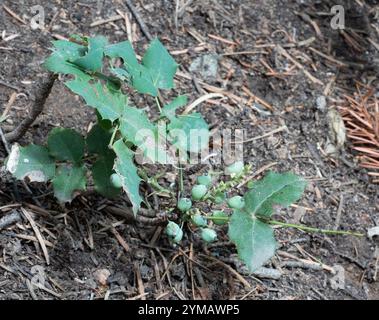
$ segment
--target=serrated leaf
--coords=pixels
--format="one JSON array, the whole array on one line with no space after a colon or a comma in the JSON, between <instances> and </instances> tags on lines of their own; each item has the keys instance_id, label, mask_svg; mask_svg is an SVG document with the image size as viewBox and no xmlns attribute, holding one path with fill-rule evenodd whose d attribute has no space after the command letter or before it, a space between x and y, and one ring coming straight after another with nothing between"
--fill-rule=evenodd
<instances>
[{"instance_id":1,"label":"serrated leaf","mask_svg":"<svg viewBox=\"0 0 379 320\"><path fill-rule=\"evenodd\" d=\"M52 181L54 190L54 194L57 199L62 203L69 202L75 197L75 191L82 191L86 189L86 170L84 166L81 167L77 166L70 167L66 166L62 166L58 168L56 177Z\"/></svg>"},{"instance_id":2,"label":"serrated leaf","mask_svg":"<svg viewBox=\"0 0 379 320\"><path fill-rule=\"evenodd\" d=\"M63 161L71 161L76 163L80 161L84 154L84 148L85 144L84 139L81 134L72 129L62 128L55 128L50 131L48 138L48 146L49 152L55 159Z\"/></svg>"},{"instance_id":3,"label":"serrated leaf","mask_svg":"<svg viewBox=\"0 0 379 320\"><path fill-rule=\"evenodd\" d=\"M88 49L87 53L83 56L75 60L74 64L86 70L95 71L99 71L102 67L102 63L104 52L104 48L107 44L107 38L100 36L96 37L90 38L88 40Z\"/></svg>"},{"instance_id":4,"label":"serrated leaf","mask_svg":"<svg viewBox=\"0 0 379 320\"><path fill-rule=\"evenodd\" d=\"M127 97L120 91L113 90L108 86L104 85L99 81L92 83L88 81L84 81L81 79L77 79L66 82L66 85L70 90L79 95L82 96L88 105L97 109L103 119L113 121L120 117L122 114L124 109L127 105L128 101Z\"/></svg>"},{"instance_id":5,"label":"serrated leaf","mask_svg":"<svg viewBox=\"0 0 379 320\"><path fill-rule=\"evenodd\" d=\"M208 146L209 142L209 132L208 125L200 113L192 113L192 114L180 116L176 118L172 118L170 124L168 125L169 135L173 144L179 149L187 151L196 153L202 150Z\"/></svg>"},{"instance_id":6,"label":"serrated leaf","mask_svg":"<svg viewBox=\"0 0 379 320\"><path fill-rule=\"evenodd\" d=\"M229 225L229 236L232 242L234 242L237 248L238 254L241 260L247 265L248 269L252 272L263 265L266 262L275 254L276 244L272 228L268 225L255 217L239 210L236 210L231 217Z\"/></svg>"},{"instance_id":7,"label":"serrated leaf","mask_svg":"<svg viewBox=\"0 0 379 320\"><path fill-rule=\"evenodd\" d=\"M125 107L122 115L119 120L120 124L120 131L123 137L130 141L137 146L140 142L138 136L142 130L146 131L153 132L156 127L151 123L146 114L143 110L132 107Z\"/></svg>"},{"instance_id":8,"label":"serrated leaf","mask_svg":"<svg viewBox=\"0 0 379 320\"><path fill-rule=\"evenodd\" d=\"M167 50L158 39L154 39L151 43L149 47L145 53L142 60L142 64L148 69L152 78L153 83L157 88L166 89L170 89L174 87L173 79L178 66Z\"/></svg>"},{"instance_id":9,"label":"serrated leaf","mask_svg":"<svg viewBox=\"0 0 379 320\"><path fill-rule=\"evenodd\" d=\"M182 95L177 97L173 100L173 101L166 105L162 108L162 115L171 120L177 116L175 114L177 109L187 104L187 96Z\"/></svg>"},{"instance_id":10,"label":"serrated leaf","mask_svg":"<svg viewBox=\"0 0 379 320\"><path fill-rule=\"evenodd\" d=\"M136 55L132 46L130 42L128 41L124 41L119 43L110 45L107 46L104 51L104 54L110 57L111 58L122 58L123 62L125 66L134 67L135 67L139 65Z\"/></svg>"},{"instance_id":11,"label":"serrated leaf","mask_svg":"<svg viewBox=\"0 0 379 320\"><path fill-rule=\"evenodd\" d=\"M113 148L115 152L117 157L115 162L114 169L121 179L124 191L126 192L132 204L133 211L136 216L140 206L142 199L139 193L139 186L141 180L137 173L137 169L133 161L133 152L126 146L124 142L120 139L113 144Z\"/></svg>"},{"instance_id":12,"label":"serrated leaf","mask_svg":"<svg viewBox=\"0 0 379 320\"><path fill-rule=\"evenodd\" d=\"M99 154L103 154L109 151L108 145L109 145L111 138L112 134L110 130L107 130L99 124L97 124L92 127L86 138L86 143L88 152L93 153Z\"/></svg>"},{"instance_id":13,"label":"serrated leaf","mask_svg":"<svg viewBox=\"0 0 379 320\"><path fill-rule=\"evenodd\" d=\"M85 47L81 45L68 41L59 40L53 42L54 48L53 53L45 61L43 65L47 69L55 73L72 74L80 78L89 80L91 78L76 65L72 62L79 58L83 55L85 51Z\"/></svg>"},{"instance_id":14,"label":"serrated leaf","mask_svg":"<svg viewBox=\"0 0 379 320\"><path fill-rule=\"evenodd\" d=\"M245 201L245 210L251 214L264 217L269 218L273 212L273 206L276 205L286 207L298 200L302 195L307 184L305 180L298 176L291 173L278 174L280 173L269 172L262 180L255 182L250 191L246 193L244 197Z\"/></svg>"},{"instance_id":15,"label":"serrated leaf","mask_svg":"<svg viewBox=\"0 0 379 320\"><path fill-rule=\"evenodd\" d=\"M13 144L10 154L7 160L6 167L8 171L18 179L23 180L21 179L28 178L32 182L45 182L55 176L55 164L54 159L50 156L46 147L31 144L25 147L21 147L17 144Z\"/></svg>"},{"instance_id":16,"label":"serrated leaf","mask_svg":"<svg viewBox=\"0 0 379 320\"><path fill-rule=\"evenodd\" d=\"M121 190L120 188L115 188L111 182L110 177L114 172L113 167L114 165L115 155L112 151L108 151L108 152L99 157L92 167L92 175L93 177L95 190L102 195L109 198L113 198L119 195Z\"/></svg>"},{"instance_id":17,"label":"serrated leaf","mask_svg":"<svg viewBox=\"0 0 379 320\"><path fill-rule=\"evenodd\" d=\"M150 45L143 58L141 64L138 63L135 53L130 43L126 41L115 45L107 46L104 53L111 58L115 58L119 57L123 59L124 66L110 69L116 76L122 80L128 80L132 86L140 93L145 93L154 96L158 96L158 89L168 89L173 87L173 79L178 65L176 63L165 48L159 41L157 38Z\"/></svg>"}]
</instances>

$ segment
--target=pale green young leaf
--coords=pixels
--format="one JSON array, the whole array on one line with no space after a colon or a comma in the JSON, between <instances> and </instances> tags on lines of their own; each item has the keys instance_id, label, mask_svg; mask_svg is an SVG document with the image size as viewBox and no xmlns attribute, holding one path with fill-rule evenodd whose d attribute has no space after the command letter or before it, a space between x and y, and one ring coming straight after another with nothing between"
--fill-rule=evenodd
<instances>
[{"instance_id":1,"label":"pale green young leaf","mask_svg":"<svg viewBox=\"0 0 379 320\"><path fill-rule=\"evenodd\" d=\"M11 151L6 163L6 167L9 172L18 179L23 180L21 179L28 178L32 182L45 182L55 176L55 163L53 158L49 154L47 148L42 146L31 144L25 147L22 147L17 144L13 144Z\"/></svg>"},{"instance_id":2,"label":"pale green young leaf","mask_svg":"<svg viewBox=\"0 0 379 320\"><path fill-rule=\"evenodd\" d=\"M157 88L164 89L170 89L174 87L173 79L178 66L167 50L158 39L154 39L149 46L142 59L142 63L149 71L152 78L153 83Z\"/></svg>"},{"instance_id":3,"label":"pale green young leaf","mask_svg":"<svg viewBox=\"0 0 379 320\"><path fill-rule=\"evenodd\" d=\"M140 141L144 134L152 132L155 130L155 126L152 124L144 111L134 107L126 106L122 115L119 120L120 124L120 131L123 137L124 137L129 141L136 145L139 145L141 141Z\"/></svg>"},{"instance_id":4,"label":"pale green young leaf","mask_svg":"<svg viewBox=\"0 0 379 320\"><path fill-rule=\"evenodd\" d=\"M275 254L276 244L273 231L270 226L251 215L239 210L235 210L231 217L229 225L229 236L231 241L236 245L239 257L247 266L250 271L252 272L259 268Z\"/></svg>"},{"instance_id":5,"label":"pale green young leaf","mask_svg":"<svg viewBox=\"0 0 379 320\"><path fill-rule=\"evenodd\" d=\"M54 157L55 159L63 161L69 161L77 163L81 160L84 154L84 148L85 144L83 136L74 130L65 128L55 128L50 131L47 142L50 155Z\"/></svg>"},{"instance_id":6,"label":"pale green young leaf","mask_svg":"<svg viewBox=\"0 0 379 320\"><path fill-rule=\"evenodd\" d=\"M168 104L163 107L162 110L162 115L171 120L176 117L176 110L181 107L186 105L187 103L187 96L182 95L175 98L175 99Z\"/></svg>"},{"instance_id":7,"label":"pale green young leaf","mask_svg":"<svg viewBox=\"0 0 379 320\"><path fill-rule=\"evenodd\" d=\"M70 167L65 165L61 166L57 169L57 173L54 179L52 180L54 192L55 197L62 203L69 202L75 197L75 191L84 191L86 188L86 170L84 166L74 166Z\"/></svg>"},{"instance_id":8,"label":"pale green young leaf","mask_svg":"<svg viewBox=\"0 0 379 320\"><path fill-rule=\"evenodd\" d=\"M302 195L307 184L304 179L294 174L290 173L278 174L280 173L269 172L264 178L254 183L250 191L246 193L244 197L245 201L245 210L251 214L264 217L269 218L273 212L273 206L287 207L299 199Z\"/></svg>"},{"instance_id":9,"label":"pale green young leaf","mask_svg":"<svg viewBox=\"0 0 379 320\"><path fill-rule=\"evenodd\" d=\"M179 149L195 153L199 152L208 146L209 142L209 130L208 125L200 113L193 113L186 115L180 116L171 119L171 123L168 125L169 135L174 146Z\"/></svg>"},{"instance_id":10,"label":"pale green young leaf","mask_svg":"<svg viewBox=\"0 0 379 320\"><path fill-rule=\"evenodd\" d=\"M123 189L127 194L132 204L133 211L136 216L142 201L142 198L139 193L139 186L141 180L137 173L137 169L134 163L133 158L133 152L126 146L124 142L120 139L113 144L113 148L116 154L116 159L114 169L121 179L122 183Z\"/></svg>"}]
</instances>

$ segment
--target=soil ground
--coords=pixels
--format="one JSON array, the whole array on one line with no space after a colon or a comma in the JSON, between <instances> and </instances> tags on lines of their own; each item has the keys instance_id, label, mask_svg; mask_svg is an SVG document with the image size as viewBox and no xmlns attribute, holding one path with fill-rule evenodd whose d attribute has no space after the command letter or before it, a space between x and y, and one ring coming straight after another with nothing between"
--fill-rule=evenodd
<instances>
[{"instance_id":1,"label":"soil ground","mask_svg":"<svg viewBox=\"0 0 379 320\"><path fill-rule=\"evenodd\" d=\"M348 143L335 159L325 153L327 141L332 141L328 124L327 110L344 103L344 94L352 95L356 90L356 83L360 82L378 91L379 7L376 1L342 1L346 16L346 33L331 28L330 8L339 1L294 1L254 0L188 1L189 5L178 13L174 1L156 1L134 0L136 8L152 35L159 37L181 66L181 76L177 77L175 93L187 93L190 102L217 87L227 95L227 99L203 103L197 107L214 129L244 129L246 138L259 137L244 144L244 160L252 164L254 172L266 167L279 172L290 170L308 179L309 185L303 198L298 204L277 214L277 219L327 229L355 230L365 234L369 228L379 225L379 189L364 169L359 168ZM226 241L226 228L219 231L221 244L204 246L190 229L179 249L170 246L160 227L146 227L139 223L126 224L122 217L109 213L108 206L129 206L126 196L110 201L90 193L80 195L69 205L61 206L56 202L48 185L28 184L32 194L7 174L0 175L0 217L24 208L31 213L48 246L49 266L29 222L20 221L0 231L0 299L330 299L379 299L378 252L375 242L366 237L336 236L306 233L292 229L277 228L275 232L281 248L266 267L280 272L280 278L247 274L237 260L235 247ZM19 19L0 7L0 29L3 33L0 43L0 113L14 92L18 93L8 118L2 125L4 132L10 131L26 115L35 89L46 74L40 65L49 53L52 40L76 34L108 36L110 43L128 39L124 19L108 22L92 28L91 23L117 15L116 9L129 17L133 42L137 52L142 52L149 42L122 0L72 1L0 1L17 15ZM19 144L43 143L49 130L56 126L73 127L84 133L95 120L94 112L57 80L44 111ZM190 65L196 58L211 53L218 55L218 73L215 79L204 79L201 74L189 73ZM32 5L42 5L46 14L45 30L31 30L30 23ZM174 182L174 168L167 168L160 182L166 186ZM163 204L148 196L147 200L160 212L175 199L167 199ZM148 101L133 99L134 104L154 114L154 106ZM30 285L32 278L39 275L45 280L42 289ZM186 181L193 182L199 168L187 168ZM359 35L359 41L353 45L345 33ZM5 149L0 144L0 164L6 158ZM106 283L101 284L100 275L110 274ZM345 67L331 59L345 62ZM289 55L283 54L278 45Z\"/></svg>"}]
</instances>

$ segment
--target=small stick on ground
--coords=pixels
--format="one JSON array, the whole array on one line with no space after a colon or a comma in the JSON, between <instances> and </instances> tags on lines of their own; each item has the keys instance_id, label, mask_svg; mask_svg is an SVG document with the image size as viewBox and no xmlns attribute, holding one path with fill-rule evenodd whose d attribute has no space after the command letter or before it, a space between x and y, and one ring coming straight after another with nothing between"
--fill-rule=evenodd
<instances>
[{"instance_id":1,"label":"small stick on ground","mask_svg":"<svg viewBox=\"0 0 379 320\"><path fill-rule=\"evenodd\" d=\"M150 33L147 27L142 19L138 13L137 10L132 3L131 0L125 0L125 2L127 6L135 18L143 33L150 42L153 38Z\"/></svg>"},{"instance_id":2,"label":"small stick on ground","mask_svg":"<svg viewBox=\"0 0 379 320\"><path fill-rule=\"evenodd\" d=\"M38 116L40 115L43 110L46 101L51 91L55 81L57 79L57 75L50 73L47 78L45 82L43 82L40 88L36 93L34 103L31 110L26 118L11 132L6 134L5 137L9 143L17 142L25 133L33 123Z\"/></svg>"},{"instance_id":3,"label":"small stick on ground","mask_svg":"<svg viewBox=\"0 0 379 320\"><path fill-rule=\"evenodd\" d=\"M38 228L35 222L29 212L23 208L21 208L22 213L28 221L30 224L38 240L44 255L46 260L46 262L49 266L50 263L50 260L48 252L46 246L45 241Z\"/></svg>"}]
</instances>

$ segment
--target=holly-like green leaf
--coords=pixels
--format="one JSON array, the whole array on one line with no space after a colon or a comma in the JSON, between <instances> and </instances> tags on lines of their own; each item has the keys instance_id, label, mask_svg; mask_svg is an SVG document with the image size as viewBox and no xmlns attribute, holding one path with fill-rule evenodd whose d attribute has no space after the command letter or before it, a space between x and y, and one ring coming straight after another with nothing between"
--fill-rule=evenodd
<instances>
[{"instance_id":1,"label":"holly-like green leaf","mask_svg":"<svg viewBox=\"0 0 379 320\"><path fill-rule=\"evenodd\" d=\"M95 190L102 195L109 198L113 198L119 195L121 190L120 188L115 188L111 182L110 177L114 172L113 167L114 165L115 155L113 151L107 150L109 151L99 157L92 167L92 175L93 177Z\"/></svg>"},{"instance_id":2,"label":"holly-like green leaf","mask_svg":"<svg viewBox=\"0 0 379 320\"><path fill-rule=\"evenodd\" d=\"M136 145L140 144L140 140L139 136L145 132L152 132L155 130L155 126L151 123L146 114L143 110L133 107L125 107L122 115L119 120L120 124L120 131L123 137L124 137L129 141Z\"/></svg>"},{"instance_id":3,"label":"holly-like green leaf","mask_svg":"<svg viewBox=\"0 0 379 320\"><path fill-rule=\"evenodd\" d=\"M152 78L153 83L157 88L166 89L170 89L174 87L173 79L178 66L167 50L158 39L154 39L151 43L149 47L145 53L142 60L142 64L148 69Z\"/></svg>"},{"instance_id":4,"label":"holly-like green leaf","mask_svg":"<svg viewBox=\"0 0 379 320\"><path fill-rule=\"evenodd\" d=\"M65 165L57 168L57 174L53 180L52 180L54 192L55 197L62 203L69 202L75 197L75 191L82 191L86 189L86 171L85 167L74 166L70 167Z\"/></svg>"},{"instance_id":5,"label":"holly-like green leaf","mask_svg":"<svg viewBox=\"0 0 379 320\"><path fill-rule=\"evenodd\" d=\"M111 58L122 58L124 63L123 67L111 68L112 72L120 79L129 81L132 86L140 93L145 93L154 96L158 96L158 89L169 89L173 87L173 81L174 75L178 66L174 60L157 38L150 45L143 58L141 64L138 63L135 53L130 43L126 41L115 45L107 46L104 53Z\"/></svg>"},{"instance_id":6,"label":"holly-like green leaf","mask_svg":"<svg viewBox=\"0 0 379 320\"><path fill-rule=\"evenodd\" d=\"M276 205L286 207L298 200L302 195L307 184L305 180L298 176L291 173L286 173L282 174L271 172L266 175L266 177L259 181L255 182L250 191L245 194L245 210L251 214L264 217L269 218L273 212L273 206Z\"/></svg>"},{"instance_id":7,"label":"holly-like green leaf","mask_svg":"<svg viewBox=\"0 0 379 320\"><path fill-rule=\"evenodd\" d=\"M119 176L122 182L123 189L127 194L132 204L133 211L136 216L140 206L142 199L139 193L139 186L141 180L137 173L137 169L133 161L133 152L126 146L124 142L120 139L113 144L113 148L115 152L117 157L115 162L114 169Z\"/></svg>"},{"instance_id":8,"label":"holly-like green leaf","mask_svg":"<svg viewBox=\"0 0 379 320\"><path fill-rule=\"evenodd\" d=\"M31 144L25 147L21 147L17 144L13 144L10 154L7 160L6 167L8 171L18 179L23 180L21 179L28 178L32 182L45 182L55 176L55 164L54 159L50 156L46 147Z\"/></svg>"},{"instance_id":9,"label":"holly-like green leaf","mask_svg":"<svg viewBox=\"0 0 379 320\"><path fill-rule=\"evenodd\" d=\"M119 43L109 45L105 48L104 53L105 55L110 57L111 58L121 58L123 61L124 65L130 67L135 68L133 67L138 67L139 64L136 55L132 46L130 42L128 41L124 41Z\"/></svg>"},{"instance_id":10,"label":"holly-like green leaf","mask_svg":"<svg viewBox=\"0 0 379 320\"><path fill-rule=\"evenodd\" d=\"M173 100L173 101L166 105L162 108L162 115L171 120L175 118L176 116L175 114L177 109L187 104L187 96L182 95L177 97Z\"/></svg>"},{"instance_id":11,"label":"holly-like green leaf","mask_svg":"<svg viewBox=\"0 0 379 320\"><path fill-rule=\"evenodd\" d=\"M72 129L62 128L55 128L50 131L48 138L48 148L50 153L55 159L63 161L71 161L77 163L81 160L84 154L84 148L85 144L84 139L81 134Z\"/></svg>"},{"instance_id":12,"label":"holly-like green leaf","mask_svg":"<svg viewBox=\"0 0 379 320\"><path fill-rule=\"evenodd\" d=\"M111 138L112 134L110 130L107 130L99 124L97 124L92 127L86 138L87 149L89 153L103 154L109 151L108 145L109 145Z\"/></svg>"},{"instance_id":13,"label":"holly-like green leaf","mask_svg":"<svg viewBox=\"0 0 379 320\"><path fill-rule=\"evenodd\" d=\"M54 47L53 52L50 57L46 59L44 63L44 67L49 70L55 73L72 74L80 78L89 80L90 78L82 69L72 62L76 60L82 56L85 52L85 47L81 45L68 41L59 40L53 42Z\"/></svg>"},{"instance_id":14,"label":"holly-like green leaf","mask_svg":"<svg viewBox=\"0 0 379 320\"><path fill-rule=\"evenodd\" d=\"M102 66L102 62L104 53L104 48L107 44L107 38L100 36L96 37L90 38L88 40L88 49L87 53L83 56L75 60L74 64L80 67L85 70L93 71L97 71L101 70Z\"/></svg>"},{"instance_id":15,"label":"holly-like green leaf","mask_svg":"<svg viewBox=\"0 0 379 320\"><path fill-rule=\"evenodd\" d=\"M234 242L237 248L238 254L241 260L247 265L248 269L252 272L263 265L266 262L275 254L276 244L272 228L268 225L255 217L239 210L235 210L230 220L229 229L229 236L232 242Z\"/></svg>"},{"instance_id":16,"label":"holly-like green leaf","mask_svg":"<svg viewBox=\"0 0 379 320\"><path fill-rule=\"evenodd\" d=\"M88 105L97 109L103 119L113 121L120 117L123 113L124 108L127 106L128 101L127 96L120 91L115 90L106 85L104 85L99 81L94 83L80 79L77 79L66 82L66 85L70 90L79 95L82 96Z\"/></svg>"},{"instance_id":17,"label":"holly-like green leaf","mask_svg":"<svg viewBox=\"0 0 379 320\"><path fill-rule=\"evenodd\" d=\"M180 116L176 118L172 118L171 122L168 126L169 134L171 141L176 148L187 151L196 153L199 152L208 146L209 142L209 132L208 125L200 113L192 113L192 114Z\"/></svg>"}]
</instances>

